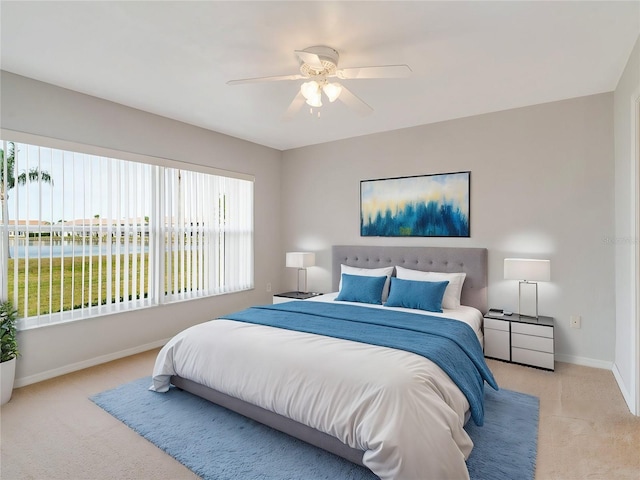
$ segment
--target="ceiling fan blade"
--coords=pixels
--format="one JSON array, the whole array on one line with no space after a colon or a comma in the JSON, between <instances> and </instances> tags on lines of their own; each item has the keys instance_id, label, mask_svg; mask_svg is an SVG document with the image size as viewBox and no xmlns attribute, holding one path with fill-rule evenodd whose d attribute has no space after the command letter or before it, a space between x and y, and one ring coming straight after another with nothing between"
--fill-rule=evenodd
<instances>
[{"instance_id":1,"label":"ceiling fan blade","mask_svg":"<svg viewBox=\"0 0 640 480\"><path fill-rule=\"evenodd\" d=\"M336 76L341 79L362 79L385 78L404 78L409 76L413 72L408 65L388 65L386 66L356 67L336 70Z\"/></svg>"},{"instance_id":2,"label":"ceiling fan blade","mask_svg":"<svg viewBox=\"0 0 640 480\"><path fill-rule=\"evenodd\" d=\"M297 80L307 78L302 75L298 74L294 74L290 75L285 75L264 77L250 78L233 80L227 81L227 85L234 85L250 83L256 83L276 81L291 80Z\"/></svg>"},{"instance_id":3,"label":"ceiling fan blade","mask_svg":"<svg viewBox=\"0 0 640 480\"><path fill-rule=\"evenodd\" d=\"M373 108L371 107L358 97L349 90L342 84L342 90L338 99L354 110L359 114L363 116L369 115L373 112Z\"/></svg>"},{"instance_id":4,"label":"ceiling fan blade","mask_svg":"<svg viewBox=\"0 0 640 480\"><path fill-rule=\"evenodd\" d=\"M282 120L287 121L292 119L298 112L302 107L305 104L306 100L301 91L298 91L298 94L296 95L286 111L282 116Z\"/></svg>"},{"instance_id":5,"label":"ceiling fan blade","mask_svg":"<svg viewBox=\"0 0 640 480\"><path fill-rule=\"evenodd\" d=\"M307 64L315 69L320 71L324 69L324 67L318 55L314 53L310 53L305 51L300 50L295 52L301 61Z\"/></svg>"}]
</instances>

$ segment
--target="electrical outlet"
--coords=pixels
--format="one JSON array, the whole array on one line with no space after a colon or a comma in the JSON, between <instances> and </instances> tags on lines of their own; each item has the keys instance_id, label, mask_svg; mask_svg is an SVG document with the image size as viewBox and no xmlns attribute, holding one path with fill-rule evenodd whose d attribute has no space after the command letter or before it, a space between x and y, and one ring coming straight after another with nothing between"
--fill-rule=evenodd
<instances>
[{"instance_id":1,"label":"electrical outlet","mask_svg":"<svg viewBox=\"0 0 640 480\"><path fill-rule=\"evenodd\" d=\"M267 283L266 286L266 290L267 292L271 292L272 289L271 284L272 283Z\"/></svg>"},{"instance_id":2,"label":"electrical outlet","mask_svg":"<svg viewBox=\"0 0 640 480\"><path fill-rule=\"evenodd\" d=\"M572 315L570 318L570 324L571 328L580 329L581 327L581 316L579 315Z\"/></svg>"}]
</instances>

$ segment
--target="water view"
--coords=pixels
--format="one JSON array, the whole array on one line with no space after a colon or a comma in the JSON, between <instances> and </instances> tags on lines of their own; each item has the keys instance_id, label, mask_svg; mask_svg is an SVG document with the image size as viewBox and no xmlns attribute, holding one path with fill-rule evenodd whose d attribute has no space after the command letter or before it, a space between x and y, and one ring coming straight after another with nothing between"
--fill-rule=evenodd
<instances>
[{"instance_id":1,"label":"water view","mask_svg":"<svg viewBox=\"0 0 640 480\"><path fill-rule=\"evenodd\" d=\"M149 253L148 239L145 239L145 245L140 245L140 242L133 238L127 245L125 241L108 243L100 242L101 243L87 241L83 244L82 240L62 239L40 240L28 239L17 239L19 240L10 239L9 250L9 254L10 258L28 258L47 257L74 257L105 255L108 253L115 254L119 251L120 255L124 254L127 247L130 254L142 253Z\"/></svg>"}]
</instances>

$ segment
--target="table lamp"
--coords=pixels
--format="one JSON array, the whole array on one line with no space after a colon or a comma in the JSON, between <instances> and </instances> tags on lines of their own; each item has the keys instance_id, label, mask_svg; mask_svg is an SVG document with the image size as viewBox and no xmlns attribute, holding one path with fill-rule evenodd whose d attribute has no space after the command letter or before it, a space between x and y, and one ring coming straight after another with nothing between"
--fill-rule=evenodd
<instances>
[{"instance_id":1,"label":"table lamp","mask_svg":"<svg viewBox=\"0 0 640 480\"><path fill-rule=\"evenodd\" d=\"M315 264L315 253L305 252L286 252L286 267L298 269L298 292L303 293L307 293L307 267L314 266ZM300 281L302 276L302 282Z\"/></svg>"},{"instance_id":2,"label":"table lamp","mask_svg":"<svg viewBox=\"0 0 640 480\"><path fill-rule=\"evenodd\" d=\"M537 281L550 281L550 260L511 258L504 258L504 278L510 280L519 280L518 313L523 316L538 318L538 288ZM534 290L533 296L534 300L531 299L531 293L523 299L523 290Z\"/></svg>"}]
</instances>

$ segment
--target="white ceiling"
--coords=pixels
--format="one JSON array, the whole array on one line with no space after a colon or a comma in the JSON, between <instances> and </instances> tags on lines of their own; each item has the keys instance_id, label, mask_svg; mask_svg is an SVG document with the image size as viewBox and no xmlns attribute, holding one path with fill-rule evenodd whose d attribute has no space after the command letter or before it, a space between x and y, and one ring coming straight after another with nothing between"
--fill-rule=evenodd
<instances>
[{"instance_id":1,"label":"white ceiling","mask_svg":"<svg viewBox=\"0 0 640 480\"><path fill-rule=\"evenodd\" d=\"M1 1L1 69L282 150L467 116L614 90L640 31L640 2L419 2L114 2ZM280 118L299 89L300 81L227 86L228 79L298 73L299 63L293 51L314 45L328 45L340 51L340 68L405 63L414 71L409 79L343 80L344 84L376 110L371 116L360 117L340 102L324 102L319 120L304 109L289 123Z\"/></svg>"}]
</instances>

